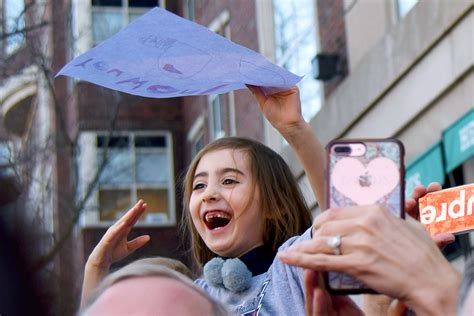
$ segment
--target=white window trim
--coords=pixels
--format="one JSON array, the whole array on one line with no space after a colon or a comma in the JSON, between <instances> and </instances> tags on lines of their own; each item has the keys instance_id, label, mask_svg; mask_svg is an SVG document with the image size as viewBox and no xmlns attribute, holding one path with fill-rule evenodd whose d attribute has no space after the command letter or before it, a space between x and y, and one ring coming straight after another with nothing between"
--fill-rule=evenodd
<instances>
[{"instance_id":1,"label":"white window trim","mask_svg":"<svg viewBox=\"0 0 474 316\"><path fill-rule=\"evenodd\" d=\"M73 38L72 42L74 43L73 52L73 57L77 57L88 50L93 46L92 23L92 0L72 0L71 11L72 9L72 30ZM159 0L158 3L161 8L166 8L166 0ZM122 3L126 3L127 5L124 9L128 8L128 0L122 0ZM127 18L128 20L128 14L126 14Z\"/></svg>"},{"instance_id":2,"label":"white window trim","mask_svg":"<svg viewBox=\"0 0 474 316\"><path fill-rule=\"evenodd\" d=\"M87 186L92 182L93 178L97 171L97 156L100 150L96 145L97 136L107 136L107 132L101 131L88 131L86 132L81 132L78 139L79 151L78 163L79 171L80 198L82 198ZM169 212L169 217L168 222L137 222L136 226L141 227L165 227L176 226L176 206L174 165L173 146L173 140L171 132L167 131L126 131L122 132L114 132L112 136L129 136L132 134L135 136L166 136L168 152L168 158L170 166L169 171L169 185L162 188L168 188ZM99 216L98 193L99 191L97 187L86 202L81 216L80 223L81 227L108 227L115 222L112 221L100 221ZM132 189L132 202L136 200L136 183L131 186L125 186ZM145 188L147 185L140 185L139 188ZM159 188L159 185L153 185L153 188ZM115 189L120 186L114 186Z\"/></svg>"},{"instance_id":3,"label":"white window trim","mask_svg":"<svg viewBox=\"0 0 474 316\"><path fill-rule=\"evenodd\" d=\"M196 154L194 146L199 138L204 137L204 114L202 114L197 117L189 130L187 134L187 140L190 144L191 150L191 155L192 157Z\"/></svg>"},{"instance_id":4,"label":"white window trim","mask_svg":"<svg viewBox=\"0 0 474 316\"><path fill-rule=\"evenodd\" d=\"M204 126L204 115L202 114L198 116L198 117L194 122L189 131L187 135L187 140L190 142L194 141L197 137L199 133L203 130Z\"/></svg>"},{"instance_id":5,"label":"white window trim","mask_svg":"<svg viewBox=\"0 0 474 316\"><path fill-rule=\"evenodd\" d=\"M286 52L282 59L276 61L276 48L273 0L262 0L256 2L257 27L259 39L259 50L263 55L273 62L281 66L286 62L290 56L289 51ZM265 144L271 147L277 152L282 152L287 145L286 142L279 132L264 118L264 132ZM314 7L314 21L313 25L315 34L319 34L318 15L317 6L315 2ZM304 38L302 35L296 39L290 48L291 52L293 52ZM321 47L318 36L315 37L317 50Z\"/></svg>"},{"instance_id":6,"label":"white window trim","mask_svg":"<svg viewBox=\"0 0 474 316\"><path fill-rule=\"evenodd\" d=\"M209 23L208 29L216 33L221 30L225 31L224 32L224 37L229 40L231 40L230 19L230 14L229 10L223 10L220 14ZM210 130L210 138L213 140L226 136L225 130L221 130L216 133L214 123L214 118L213 101L220 96L218 95L209 95L208 98L209 120ZM230 136L236 136L236 121L235 106L234 91L227 93L228 97L228 109L229 131Z\"/></svg>"}]
</instances>

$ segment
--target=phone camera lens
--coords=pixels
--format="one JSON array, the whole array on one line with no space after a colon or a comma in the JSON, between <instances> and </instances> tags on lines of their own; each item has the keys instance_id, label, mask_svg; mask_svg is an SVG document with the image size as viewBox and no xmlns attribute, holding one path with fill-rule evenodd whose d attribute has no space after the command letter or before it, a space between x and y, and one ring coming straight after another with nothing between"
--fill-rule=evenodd
<instances>
[{"instance_id":1,"label":"phone camera lens","mask_svg":"<svg viewBox=\"0 0 474 316\"><path fill-rule=\"evenodd\" d=\"M336 153L347 154L351 152L351 148L348 146L337 146L339 147L335 147L334 150Z\"/></svg>"}]
</instances>

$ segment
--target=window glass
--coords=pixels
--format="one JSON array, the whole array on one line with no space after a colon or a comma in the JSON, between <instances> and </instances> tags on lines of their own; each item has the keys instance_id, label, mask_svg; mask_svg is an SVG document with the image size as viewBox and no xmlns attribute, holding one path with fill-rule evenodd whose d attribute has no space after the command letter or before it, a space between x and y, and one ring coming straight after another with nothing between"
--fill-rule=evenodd
<instances>
[{"instance_id":1,"label":"window glass","mask_svg":"<svg viewBox=\"0 0 474 316\"><path fill-rule=\"evenodd\" d=\"M5 142L0 142L0 166L4 165L8 165L10 162L10 149L7 143Z\"/></svg>"},{"instance_id":2,"label":"window glass","mask_svg":"<svg viewBox=\"0 0 474 316\"><path fill-rule=\"evenodd\" d=\"M137 192L137 198L146 201L147 205L147 212L143 216L142 220L149 222L165 222L169 220L168 209L169 211L169 204L168 191L165 189L138 189Z\"/></svg>"},{"instance_id":3,"label":"window glass","mask_svg":"<svg viewBox=\"0 0 474 316\"><path fill-rule=\"evenodd\" d=\"M305 75L299 85L302 104L302 113L307 122L318 112L321 106L321 86L319 82L313 78L311 61L317 55L317 46L315 29L315 2L311 0L292 1L280 0L273 0L274 14L274 20L276 59L278 64L298 75Z\"/></svg>"},{"instance_id":4,"label":"window glass","mask_svg":"<svg viewBox=\"0 0 474 316\"><path fill-rule=\"evenodd\" d=\"M131 154L129 150L119 150L109 149L108 154L105 158L107 162L101 174L100 179L100 184L128 184L132 183L132 173ZM100 166L100 163L104 157L101 153L98 160Z\"/></svg>"},{"instance_id":5,"label":"window glass","mask_svg":"<svg viewBox=\"0 0 474 316\"><path fill-rule=\"evenodd\" d=\"M119 31L123 26L123 19L121 10L114 10L110 9L108 10L98 10L92 12L92 30L94 43L100 43Z\"/></svg>"},{"instance_id":6,"label":"window glass","mask_svg":"<svg viewBox=\"0 0 474 316\"><path fill-rule=\"evenodd\" d=\"M114 221L120 218L126 211L130 207L132 199L130 190L122 189L99 189L99 217L100 221Z\"/></svg>"},{"instance_id":7,"label":"window glass","mask_svg":"<svg viewBox=\"0 0 474 316\"><path fill-rule=\"evenodd\" d=\"M169 180L169 169L168 158L166 153L137 153L136 159L136 163L137 183L147 184L154 183L162 183L166 184Z\"/></svg>"},{"instance_id":8,"label":"window glass","mask_svg":"<svg viewBox=\"0 0 474 316\"><path fill-rule=\"evenodd\" d=\"M193 158L204 146L205 145L204 140L204 132L201 130L198 134L194 139L192 143L191 150L191 154Z\"/></svg>"},{"instance_id":9,"label":"window glass","mask_svg":"<svg viewBox=\"0 0 474 316\"><path fill-rule=\"evenodd\" d=\"M148 205L147 210L140 220L145 222L158 223L169 223L174 217L174 197L173 168L171 158L170 138L166 135L146 136L130 133L129 135L108 137L99 135L96 139L97 153L97 165L99 166L107 149L107 162L100 176L98 192L99 221L114 221L119 218L139 199L144 199Z\"/></svg>"},{"instance_id":10,"label":"window glass","mask_svg":"<svg viewBox=\"0 0 474 316\"><path fill-rule=\"evenodd\" d=\"M4 3L5 25L6 41L6 53L10 54L17 50L20 46L24 44L25 40L24 33L20 32L25 28L24 15L24 0L5 0Z\"/></svg>"},{"instance_id":11,"label":"window glass","mask_svg":"<svg viewBox=\"0 0 474 316\"><path fill-rule=\"evenodd\" d=\"M399 17L403 17L416 5L419 0L397 0L397 7L398 15Z\"/></svg>"},{"instance_id":12,"label":"window glass","mask_svg":"<svg viewBox=\"0 0 474 316\"><path fill-rule=\"evenodd\" d=\"M195 20L195 0L185 0L185 7L184 5L185 11L185 17L190 20L193 21Z\"/></svg>"},{"instance_id":13,"label":"window glass","mask_svg":"<svg viewBox=\"0 0 474 316\"><path fill-rule=\"evenodd\" d=\"M145 13L150 9L159 5L159 1L157 0L92 0L92 26L93 40L94 44L97 44L112 36L132 21Z\"/></svg>"}]
</instances>

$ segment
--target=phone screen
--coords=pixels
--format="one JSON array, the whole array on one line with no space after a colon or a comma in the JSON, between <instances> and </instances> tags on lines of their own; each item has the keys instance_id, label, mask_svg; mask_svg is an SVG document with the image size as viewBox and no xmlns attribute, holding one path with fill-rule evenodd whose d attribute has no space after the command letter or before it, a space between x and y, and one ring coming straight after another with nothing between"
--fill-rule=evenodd
<instances>
[{"instance_id":1,"label":"phone screen","mask_svg":"<svg viewBox=\"0 0 474 316\"><path fill-rule=\"evenodd\" d=\"M384 204L395 216L404 217L404 194L404 171L403 158L404 152L402 143L393 139L385 139L381 140L341 140L332 142L327 146L328 162L326 208L357 205ZM326 277L326 282L330 291L340 293L368 293L373 292L359 280L343 273L327 272Z\"/></svg>"}]
</instances>

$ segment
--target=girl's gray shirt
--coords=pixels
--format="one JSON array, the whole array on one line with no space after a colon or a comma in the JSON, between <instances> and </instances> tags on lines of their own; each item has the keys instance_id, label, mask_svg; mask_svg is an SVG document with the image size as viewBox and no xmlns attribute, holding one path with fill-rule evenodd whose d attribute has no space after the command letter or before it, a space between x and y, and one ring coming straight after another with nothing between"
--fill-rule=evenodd
<instances>
[{"instance_id":1,"label":"girl's gray shirt","mask_svg":"<svg viewBox=\"0 0 474 316\"><path fill-rule=\"evenodd\" d=\"M252 277L251 287L247 290L239 293L232 292L224 288L211 286L205 279L199 278L194 282L201 287L212 297L228 306L237 315L305 315L304 302L303 273L303 269L285 264L276 256L267 272ZM277 250L279 251L285 250L292 245L301 241L311 239L311 229L307 229L301 236L296 236L289 239Z\"/></svg>"}]
</instances>

